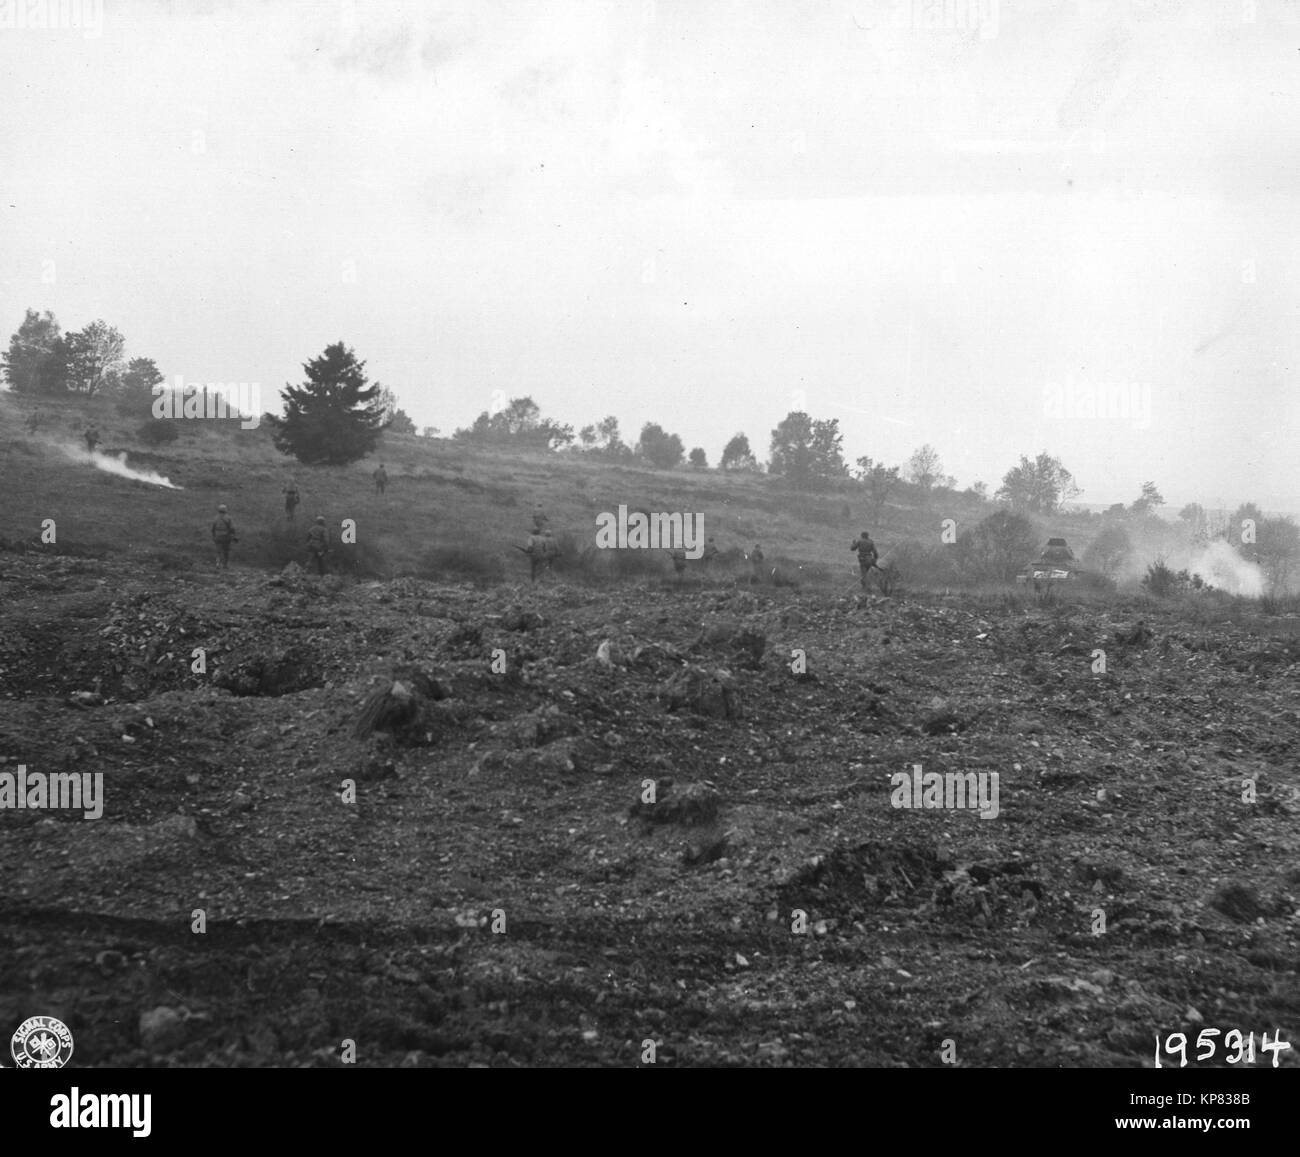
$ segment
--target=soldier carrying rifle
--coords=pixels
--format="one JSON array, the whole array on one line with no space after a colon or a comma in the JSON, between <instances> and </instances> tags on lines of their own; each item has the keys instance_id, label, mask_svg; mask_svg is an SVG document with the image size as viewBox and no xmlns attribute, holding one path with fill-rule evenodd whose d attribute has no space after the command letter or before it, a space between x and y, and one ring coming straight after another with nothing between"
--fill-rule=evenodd
<instances>
[{"instance_id":1,"label":"soldier carrying rifle","mask_svg":"<svg viewBox=\"0 0 1300 1157\"><path fill-rule=\"evenodd\" d=\"M869 572L874 568L879 569L877 565L878 555L877 549L868 532L864 530L859 538L852 543L850 547L851 551L857 552L860 571L860 580L863 591L867 589L867 581Z\"/></svg>"}]
</instances>

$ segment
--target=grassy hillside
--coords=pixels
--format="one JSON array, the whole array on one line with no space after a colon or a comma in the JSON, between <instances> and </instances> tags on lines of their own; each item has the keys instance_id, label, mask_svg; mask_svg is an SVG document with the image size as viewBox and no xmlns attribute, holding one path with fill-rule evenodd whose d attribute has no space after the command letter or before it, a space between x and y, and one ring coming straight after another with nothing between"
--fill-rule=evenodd
<instances>
[{"instance_id":1,"label":"grassy hillside","mask_svg":"<svg viewBox=\"0 0 1300 1157\"><path fill-rule=\"evenodd\" d=\"M346 1039L363 1065L636 1065L648 1037L665 1065L941 1066L949 1040L966 1066L1149 1066L1155 1034L1268 1030L1294 1043L1300 1019L1297 841L1300 621L1234 599L1160 600L1126 589L1040 599L1022 589L859 594L847 545L864 520L852 493L791 497L773 479L615 468L572 459L469 453L455 444L391 438L381 452L394 482L384 499L372 493L370 466L294 472L306 500L297 528L284 528L279 489L290 472L263 432L198 425L160 453L146 450L107 406L95 413L105 445L186 487L170 491L98 472L71 452L87 415L68 406L30 437L14 399L1 396L0 476L7 502L0 556L0 772L101 774L100 810L0 808L0 1019L17 1024L37 1008L73 1029L79 1065L337 1066ZM745 586L718 575L676 590L666 567L615 583L527 582L516 551L538 500L561 532L589 535L596 512L620 505L700 511L723 548L753 544L804 563L803 586ZM342 561L362 575L442 568L483 583L406 576L380 581L278 575L316 511L357 520L361 544ZM895 779L916 770L997 784L997 813L898 804ZM877 529L886 550L981 511L939 509L898 504ZM213 574L206 527L223 500L243 533L232 572ZM45 517L57 520L58 544L25 550Z\"/></svg>"},{"instance_id":2,"label":"grassy hillside","mask_svg":"<svg viewBox=\"0 0 1300 1157\"><path fill-rule=\"evenodd\" d=\"M24 426L31 402L0 392L0 478L9 497L6 536L19 541L35 537L44 518L56 518L60 553L122 554L153 560L162 567L210 566L209 526L217 503L226 503L242 539L231 556L234 566L276 570L303 555L302 542L311 519L322 513L334 527L347 517L357 521L358 544L337 549L333 562L342 572L371 577L476 575L517 580L526 575L525 559L513 549L529 532L534 505L541 502L555 531L588 543L594 537L597 513L619 508L700 513L721 550L748 550L760 542L769 561L803 580L853 585L857 570L847 545L864 528L871 529L885 559L901 541L938 542L941 519L951 518L964 528L993 509L966 494L938 493L923 507L907 486L876 522L860 488L848 481L832 494L792 494L780 478L683 469L665 471L595 462L577 455L506 452L411 436L386 435L376 455L346 468L305 467L277 452L265 427L244 431L237 422L181 421L178 441L161 447L149 446L138 437L139 417L122 417L108 402L41 403L48 422L33 435ZM101 433L101 453L125 453L130 467L157 472L184 489L170 490L103 473L55 448L83 452L82 433L93 420ZM1041 530L1070 535L1078 552L1095 532L1096 518L1062 515ZM294 527L283 516L281 488L292 476L304 498ZM380 460L386 464L391 481L386 496L376 496L369 475ZM671 575L667 560L659 556L647 564L651 574Z\"/></svg>"}]
</instances>

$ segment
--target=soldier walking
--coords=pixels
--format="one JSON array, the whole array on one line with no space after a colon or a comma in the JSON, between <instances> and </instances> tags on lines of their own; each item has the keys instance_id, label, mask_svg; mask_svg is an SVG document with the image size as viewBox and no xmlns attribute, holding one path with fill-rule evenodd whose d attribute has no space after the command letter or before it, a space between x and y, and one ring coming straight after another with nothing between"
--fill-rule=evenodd
<instances>
[{"instance_id":1,"label":"soldier walking","mask_svg":"<svg viewBox=\"0 0 1300 1157\"><path fill-rule=\"evenodd\" d=\"M868 532L864 530L858 539L851 544L850 549L858 554L858 562L860 570L860 581L862 589L866 590L868 586L868 575L872 568L876 567L878 556L878 552Z\"/></svg>"},{"instance_id":2,"label":"soldier walking","mask_svg":"<svg viewBox=\"0 0 1300 1157\"><path fill-rule=\"evenodd\" d=\"M752 582L760 584L763 580L763 570L764 556L760 545L756 544L750 555L750 559L753 572L752 577Z\"/></svg>"},{"instance_id":3,"label":"soldier walking","mask_svg":"<svg viewBox=\"0 0 1300 1157\"><path fill-rule=\"evenodd\" d=\"M685 575L687 559L685 548L679 545L670 549L669 552L677 580L678 587L682 584Z\"/></svg>"},{"instance_id":4,"label":"soldier walking","mask_svg":"<svg viewBox=\"0 0 1300 1157\"><path fill-rule=\"evenodd\" d=\"M704 565L706 572L709 571L712 562L720 553L716 545L714 538L710 537L707 541L702 556Z\"/></svg>"},{"instance_id":5,"label":"soldier walking","mask_svg":"<svg viewBox=\"0 0 1300 1157\"><path fill-rule=\"evenodd\" d=\"M226 505L222 504L217 507L217 516L214 520L211 527L211 534L217 553L217 569L229 569L229 553L232 542L238 541L232 521L228 515Z\"/></svg>"},{"instance_id":6,"label":"soldier walking","mask_svg":"<svg viewBox=\"0 0 1300 1157\"><path fill-rule=\"evenodd\" d=\"M529 544L527 548L520 548L530 557L530 581L536 583L539 572L551 570L555 561L559 554L559 549L548 529L540 533L534 533L529 536Z\"/></svg>"},{"instance_id":7,"label":"soldier walking","mask_svg":"<svg viewBox=\"0 0 1300 1157\"><path fill-rule=\"evenodd\" d=\"M388 477L385 467L382 463L373 473L373 477L377 493L381 495L385 493Z\"/></svg>"},{"instance_id":8,"label":"soldier walking","mask_svg":"<svg viewBox=\"0 0 1300 1157\"><path fill-rule=\"evenodd\" d=\"M93 455L97 444L101 441L98 429L93 425L85 432L85 438L89 452Z\"/></svg>"},{"instance_id":9,"label":"soldier walking","mask_svg":"<svg viewBox=\"0 0 1300 1157\"><path fill-rule=\"evenodd\" d=\"M327 530L324 516L317 515L314 525L308 529L307 543L309 555L315 562L318 574L323 576L326 572L325 565L325 556L329 551Z\"/></svg>"},{"instance_id":10,"label":"soldier walking","mask_svg":"<svg viewBox=\"0 0 1300 1157\"><path fill-rule=\"evenodd\" d=\"M547 529L549 520L541 504L537 503L532 514L533 524L533 534L541 536Z\"/></svg>"},{"instance_id":11,"label":"soldier walking","mask_svg":"<svg viewBox=\"0 0 1300 1157\"><path fill-rule=\"evenodd\" d=\"M288 483L283 490L285 502L285 513L288 520L294 521L296 509L300 502L300 496L294 480L290 479Z\"/></svg>"}]
</instances>

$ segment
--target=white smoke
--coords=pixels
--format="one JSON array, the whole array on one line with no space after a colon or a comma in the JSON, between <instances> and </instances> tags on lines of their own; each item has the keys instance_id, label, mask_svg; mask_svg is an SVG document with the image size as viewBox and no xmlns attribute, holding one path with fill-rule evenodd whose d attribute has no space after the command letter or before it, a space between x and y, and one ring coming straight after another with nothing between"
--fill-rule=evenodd
<instances>
[{"instance_id":1,"label":"white smoke","mask_svg":"<svg viewBox=\"0 0 1300 1157\"><path fill-rule=\"evenodd\" d=\"M1200 576L1204 581L1227 593L1255 598L1262 596L1266 588L1265 577L1259 566L1243 558L1225 541L1214 541L1199 553L1188 568L1192 574Z\"/></svg>"},{"instance_id":2,"label":"white smoke","mask_svg":"<svg viewBox=\"0 0 1300 1157\"><path fill-rule=\"evenodd\" d=\"M113 455L83 450L73 444L59 443L55 446L67 456L78 462L87 463L102 471L121 477L171 489L180 490L184 488L171 483L169 479L152 471L142 471L136 470L127 465L125 452Z\"/></svg>"}]
</instances>

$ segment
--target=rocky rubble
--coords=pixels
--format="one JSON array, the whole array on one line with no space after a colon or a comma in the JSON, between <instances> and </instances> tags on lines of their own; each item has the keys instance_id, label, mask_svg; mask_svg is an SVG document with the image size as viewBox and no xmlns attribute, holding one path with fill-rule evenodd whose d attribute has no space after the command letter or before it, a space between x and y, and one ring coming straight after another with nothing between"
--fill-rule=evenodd
<instances>
[{"instance_id":1,"label":"rocky rubble","mask_svg":"<svg viewBox=\"0 0 1300 1157\"><path fill-rule=\"evenodd\" d=\"M1153 1031L1293 1029L1300 1021L1297 644L1284 622L1180 621L1153 605L1013 609L942 597L893 600L788 589L538 588L322 582L309 575L156 575L123 563L5 555L0 610L0 767L103 772L104 818L0 811L0 973L21 984L0 995L0 1014L18 1022L33 1001L76 1024L79 1064L335 1064L343 1036L364 1041L365 1064L632 1064L647 1033L662 1040L666 1064L930 1066L943 1038L956 1038L968 1065L1146 1064ZM938 772L997 772L998 817L891 807L891 775L918 766ZM208 936L181 934L195 908L207 913Z\"/></svg>"}]
</instances>

